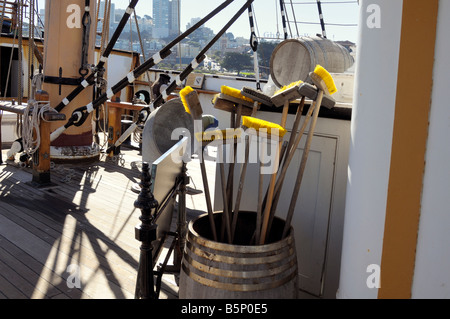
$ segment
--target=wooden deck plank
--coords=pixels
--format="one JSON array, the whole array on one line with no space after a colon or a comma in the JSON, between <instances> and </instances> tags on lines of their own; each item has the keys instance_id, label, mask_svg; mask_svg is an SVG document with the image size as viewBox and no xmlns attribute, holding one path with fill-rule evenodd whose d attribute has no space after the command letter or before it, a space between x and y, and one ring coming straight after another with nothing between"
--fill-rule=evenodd
<instances>
[{"instance_id":1,"label":"wooden deck plank","mask_svg":"<svg viewBox=\"0 0 450 319\"><path fill-rule=\"evenodd\" d=\"M0 287L2 287L2 291L4 292L8 299L27 299L26 295L21 292L15 285L16 284L11 284L7 279L0 274Z\"/></svg>"},{"instance_id":2,"label":"wooden deck plank","mask_svg":"<svg viewBox=\"0 0 450 319\"><path fill-rule=\"evenodd\" d=\"M140 172L136 169L132 169L130 163L141 159L137 152L125 152L126 166L122 167L108 161L91 166L81 166L73 167L74 177L69 183L62 182L65 171L52 171L52 180L56 183L56 187L38 189L30 185L31 177L29 169L22 169L12 166L0 166L0 269L5 269L11 273L10 280L14 285L8 285L8 278L1 278L0 291L0 298L53 298L57 299L72 298L106 298L125 299L134 297L134 293L140 243L134 238L134 228L139 222L140 211L133 207L138 195L130 190L131 185L140 181ZM178 288L172 275L166 275L163 279L161 299L178 298ZM70 275L66 267L72 263L80 266L81 289L71 289L66 285Z\"/></svg>"},{"instance_id":3,"label":"wooden deck plank","mask_svg":"<svg viewBox=\"0 0 450 319\"><path fill-rule=\"evenodd\" d=\"M61 255L54 249L58 243L54 245L49 244L33 234L29 232L21 226L14 223L2 215L0 215L0 232L4 238L23 251L27 255L38 261L41 266L40 277L37 283L35 284L37 288L36 290L37 294L32 296L39 299L40 295L39 291L46 291L48 286L57 286L66 280L64 273L66 269L61 262L57 263L56 256L60 257ZM41 280L41 278L45 278L47 280ZM42 267L43 264L46 267Z\"/></svg>"},{"instance_id":4,"label":"wooden deck plank","mask_svg":"<svg viewBox=\"0 0 450 319\"><path fill-rule=\"evenodd\" d=\"M8 239L14 242L19 246L29 246L32 242L39 247L33 247L33 251L40 251L34 257L42 263L45 261L39 260L39 256L48 256L52 242L58 242L57 255L64 260L63 264L69 265L69 259L75 259L77 263L81 265L83 272L98 279L95 272L101 266L104 273L108 278L107 282L111 282L109 285L113 287L119 297L124 297L114 285L119 283L129 291L133 291L135 283L133 279L133 271L137 266L137 262L133 259L132 269L122 270L123 267L116 269L108 263L114 262L114 256L109 258L103 257L107 252L111 255L115 255L114 250L121 250L118 246L112 247L113 243L105 244L106 248L102 248L96 241L101 241L97 235L90 234L83 229L77 226L78 220L70 215L66 215L64 223L61 223L60 229L61 235L57 238L52 238L44 234L39 230L29 224L19 226L14 229L12 221L20 222L18 219L5 211L0 217L0 222L10 230L15 229L9 232L4 228L0 228L0 232L8 236ZM89 249L76 243L76 238L82 237L89 242L93 248ZM60 267L59 272L64 279L63 273L66 269ZM32 214L38 214L39 209L38 204ZM24 242L23 239L30 237L30 242ZM10 219L2 219L5 215L9 215ZM38 237L42 242L38 245ZM40 246L50 245L42 249ZM18 233L21 239L15 237ZM47 240L41 240L45 236ZM29 250L28 254L33 254ZM115 277L116 272L118 277ZM84 227L88 229L91 227ZM64 233L68 234L63 236Z\"/></svg>"},{"instance_id":5,"label":"wooden deck plank","mask_svg":"<svg viewBox=\"0 0 450 319\"><path fill-rule=\"evenodd\" d=\"M134 280L135 270L138 264L136 260L129 258L129 267L116 267L123 261L114 251L120 249L119 247L111 247L111 244L104 244L102 240L97 236L90 236L84 233L84 231L76 225L77 221L69 215L66 220L59 233L53 230L53 234L41 230L35 227L32 223L36 222L28 216L31 214L25 214L15 209L14 214L6 211L0 213L12 221L18 223L32 233L50 244L54 243L56 240L60 240L58 251L71 256L76 252L79 257L78 263L82 263L92 269L98 266L97 262L104 268L120 277L122 281L127 280L121 284L129 290L133 290L135 284ZM24 219L20 219L19 215L25 215ZM121 252L122 255L127 255L127 252ZM114 278L110 276L110 281ZM110 267L109 263L113 264ZM115 283L119 283L117 280Z\"/></svg>"},{"instance_id":6,"label":"wooden deck plank","mask_svg":"<svg viewBox=\"0 0 450 319\"><path fill-rule=\"evenodd\" d=\"M37 277L27 277L35 286L36 296L40 296L44 291L47 296L51 296L64 293L70 298L77 299L81 297L81 291L74 289L68 289L67 285L61 282L57 284L52 280L58 276L52 271L54 270L48 268L21 249L10 242L0 235L0 244L8 253L12 255L25 266L21 268L28 268L35 273L36 273ZM20 269L20 271L24 272L28 271L25 269ZM40 299L37 297L33 296L33 298ZM0 255L3 257L6 255Z\"/></svg>"},{"instance_id":7,"label":"wooden deck plank","mask_svg":"<svg viewBox=\"0 0 450 319\"><path fill-rule=\"evenodd\" d=\"M133 201L137 198L137 194L131 192L129 189L134 181L132 182L128 179L120 179L120 174L115 178L110 177L111 173L101 171L97 173L97 178L88 182L82 182L82 180L88 180L89 172L76 172L77 178L66 184L60 185L60 187L52 188L52 191L58 194L57 197L63 197L71 201L75 202L81 207L89 206L90 208L94 207L106 210L106 214L113 210L116 212L124 207L116 206L123 202L129 206L124 208L133 210ZM95 199L95 201L90 200L91 194ZM95 184L95 188L90 187Z\"/></svg>"},{"instance_id":8,"label":"wooden deck plank","mask_svg":"<svg viewBox=\"0 0 450 319\"><path fill-rule=\"evenodd\" d=\"M62 208L59 213L53 209L51 211L48 207L47 202L51 202L53 203L58 202L62 199L58 192L54 192L54 196L59 197L55 199L48 198L49 195L45 193L45 191L34 190L29 186L22 184L14 186L17 188L25 188L25 190L19 189L22 191L30 190L36 192L40 192L39 196L46 200L43 202L39 200L32 203L25 203L24 205L36 207L36 211L41 212L44 216L51 217L51 219L59 220L59 222L63 222L63 216L69 214L79 219L81 224L89 224L93 220L95 224L94 226L100 227L104 226L112 232L114 229L110 228L112 223L117 223L119 228L125 220L129 220L134 216L137 222L139 216L139 212L133 216L130 215L122 218L123 212L117 211L116 215L112 215L102 207L97 208L101 211L97 211L92 214L88 211L84 212L84 210L72 205L72 203L68 201L69 212L64 212L64 208L62 204L58 206ZM134 236L134 225L131 227L126 227L125 229L130 236ZM121 239L119 238L114 238L114 241ZM56 224L57 230L60 224ZM125 238L129 243L129 237ZM109 215L112 218L105 217ZM130 248L136 247L134 245ZM133 207L132 213L134 211ZM118 217L116 216L120 213Z\"/></svg>"},{"instance_id":9,"label":"wooden deck plank","mask_svg":"<svg viewBox=\"0 0 450 319\"><path fill-rule=\"evenodd\" d=\"M74 217L79 223L80 228L85 228L86 232L90 233L94 232L94 235L99 236L104 240L112 243L116 243L122 239L117 235L116 229L125 226L124 221L130 221L131 217L135 217L137 221L139 215L132 216L128 216L125 218L116 218L118 221L111 218L107 218L108 212L100 208L96 211L92 213L86 210L77 208L75 209L69 207L68 211L61 205L56 205L57 209L50 209L45 202L53 202L62 199L53 200L46 195L42 197L47 200L43 202L38 201L34 201L32 205L36 207L35 212L43 216L48 217L47 225L51 224L53 228L59 231L60 229L60 224L69 216ZM125 239L124 245L129 245L129 236L135 236L131 225L130 227L125 227L127 235ZM137 246L132 245L127 248L133 249ZM110 234L104 234L104 230L110 232ZM113 227L113 223L117 223L117 227ZM32 204L24 204L28 206Z\"/></svg>"},{"instance_id":10,"label":"wooden deck plank","mask_svg":"<svg viewBox=\"0 0 450 319\"><path fill-rule=\"evenodd\" d=\"M23 265L19 265L19 268L12 268L7 264L0 260L0 273L3 277L7 281L17 289L20 293L24 295L24 297L30 299L33 294L35 290L35 286L29 282L23 277L18 273L17 273L15 269L19 269L23 267ZM46 298L46 294L42 293L38 298ZM18 265L13 265L16 266Z\"/></svg>"},{"instance_id":11,"label":"wooden deck plank","mask_svg":"<svg viewBox=\"0 0 450 319\"><path fill-rule=\"evenodd\" d=\"M36 289L37 291L36 295L37 295L39 299L46 298L50 298L54 295L57 295L62 293L58 288L53 291L39 291L39 287L36 287L35 283L39 281L39 274L32 270L28 265L24 264L18 258L2 248L0 248L0 262L3 262L10 267L15 270L16 273L23 278L25 278L32 288L31 292L28 295L30 299Z\"/></svg>"},{"instance_id":12,"label":"wooden deck plank","mask_svg":"<svg viewBox=\"0 0 450 319\"><path fill-rule=\"evenodd\" d=\"M82 284L86 283L86 289L83 289L83 293L92 298L99 298L100 296L96 294L96 287L95 282L103 282L102 286L107 286L111 288L112 294L107 294L111 291L103 290L102 294L105 298L112 297L123 298L130 297L130 292L122 291L118 284L119 282L125 287L132 290L134 286L126 277L116 277L116 273L121 273L118 269L112 269L108 262L101 267L98 257L102 255L103 251L100 251L90 256L88 251L79 246L73 246L73 241L63 236L55 240L53 244L47 242L43 240L23 227L16 224L2 215L0 215L0 233L8 240L17 246L22 248L25 252L41 263L54 270L56 277L55 282L58 283L67 281L70 275L67 270L69 265L74 264L80 266L80 278Z\"/></svg>"}]
</instances>

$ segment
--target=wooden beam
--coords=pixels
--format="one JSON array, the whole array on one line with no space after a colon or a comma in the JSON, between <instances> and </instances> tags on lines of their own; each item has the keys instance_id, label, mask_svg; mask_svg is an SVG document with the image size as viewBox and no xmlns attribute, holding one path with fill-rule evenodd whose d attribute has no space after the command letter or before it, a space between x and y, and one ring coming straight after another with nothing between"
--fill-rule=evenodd
<instances>
[{"instance_id":1,"label":"wooden beam","mask_svg":"<svg viewBox=\"0 0 450 319\"><path fill-rule=\"evenodd\" d=\"M403 1L402 30L401 34L397 92L396 99L390 171L387 199L386 216L381 265L381 286L377 296L381 299L403 298L410 298L415 266L415 258L421 206L426 147L427 142L432 90L437 20L439 0L424 1L420 0ZM417 46L417 39L421 39L420 50ZM416 74L420 77L419 81L411 74Z\"/></svg>"},{"instance_id":2,"label":"wooden beam","mask_svg":"<svg viewBox=\"0 0 450 319\"><path fill-rule=\"evenodd\" d=\"M3 113L4 112L0 111L0 164L3 164L2 155L2 133L1 131L2 125L1 125Z\"/></svg>"},{"instance_id":3,"label":"wooden beam","mask_svg":"<svg viewBox=\"0 0 450 319\"><path fill-rule=\"evenodd\" d=\"M46 186L51 185L51 165L50 146L51 122L56 121L62 121L66 120L66 115L64 114L53 112L45 112L43 116L45 119L40 121L39 129L40 133L40 145L38 150L33 156L33 176L32 181L39 186ZM45 91L39 91L36 95L37 99L44 101L48 101L49 97Z\"/></svg>"}]
</instances>

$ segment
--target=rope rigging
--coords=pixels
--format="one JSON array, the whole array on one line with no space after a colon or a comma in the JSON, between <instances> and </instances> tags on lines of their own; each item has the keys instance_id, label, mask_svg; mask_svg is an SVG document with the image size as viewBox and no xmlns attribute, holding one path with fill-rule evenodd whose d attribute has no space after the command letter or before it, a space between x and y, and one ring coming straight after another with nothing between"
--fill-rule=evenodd
<instances>
[{"instance_id":1,"label":"rope rigging","mask_svg":"<svg viewBox=\"0 0 450 319\"><path fill-rule=\"evenodd\" d=\"M323 17L321 2L320 0L317 0L317 4L318 8L320 22L322 30L322 34L323 38L327 38L326 30L325 27L325 23Z\"/></svg>"},{"instance_id":2,"label":"rope rigging","mask_svg":"<svg viewBox=\"0 0 450 319\"><path fill-rule=\"evenodd\" d=\"M114 46L128 22L128 20L132 13L139 0L132 0L129 5L120 22L116 30L111 38L100 59L97 65L93 68L93 72L86 78L66 97L54 108L59 112L66 106L76 98L83 90L89 86L94 84L95 77L95 73L103 70L106 63L114 47Z\"/></svg>"},{"instance_id":3,"label":"rope rigging","mask_svg":"<svg viewBox=\"0 0 450 319\"><path fill-rule=\"evenodd\" d=\"M50 107L50 103L48 101L42 102L35 101L35 92L41 90L42 83L44 77L41 72L33 77L31 91L32 95L27 103L27 107L24 112L22 128L22 144L23 152L30 157L40 149L40 122L45 121L44 116L45 112L54 111L54 109Z\"/></svg>"},{"instance_id":4,"label":"rope rigging","mask_svg":"<svg viewBox=\"0 0 450 319\"><path fill-rule=\"evenodd\" d=\"M322 4L359 4L358 1L325 1L317 0L314 2L295 2L291 0L290 1L291 12L293 16L291 21L288 17L288 13L286 9L286 1L280 0L279 3L283 20L283 27L284 31L285 39L287 39L287 28L291 29L290 28L290 24L293 23L296 29L297 37L300 37L300 33L298 27L299 24L312 25L320 25L321 29L321 35L323 38L327 38L326 26L332 26L353 27L358 26L358 24L350 23L326 23L324 19L323 8ZM295 12L294 5L316 5L317 7L319 18L319 22L314 22L298 21ZM278 27L278 18L277 20L277 29ZM277 37L279 37L279 33L277 33ZM291 36L292 38L292 31Z\"/></svg>"},{"instance_id":5,"label":"rope rigging","mask_svg":"<svg viewBox=\"0 0 450 319\"><path fill-rule=\"evenodd\" d=\"M170 49L179 42L185 38L234 1L229 0L224 2L213 11L167 45L159 52L139 66L105 93L91 103L75 110L67 123L52 133L51 140L53 141L57 138L68 128L72 126L78 126L82 125L90 113L107 100L127 86L128 84L133 83L136 79L150 68L165 58L171 53ZM238 13L227 24L189 65L168 87L146 110L141 111L140 118L144 123L148 117L149 111L153 111L155 107L160 106L167 97L167 94L173 91L177 85L182 83L193 70L203 61L205 54L212 46L226 31L251 4L254 0L248 0ZM129 136L132 132L128 132L135 125L132 125L127 131Z\"/></svg>"},{"instance_id":6,"label":"rope rigging","mask_svg":"<svg viewBox=\"0 0 450 319\"><path fill-rule=\"evenodd\" d=\"M175 90L177 86L182 84L182 83L194 69L196 69L206 56L206 52L215 44L238 18L250 7L254 0L247 0L246 4L241 8L221 30L203 49L191 63L181 72L176 79L172 81L168 87L150 104L149 107L142 110L138 121L132 124L122 135L117 142L108 149L106 153L115 152L118 146L135 130L139 123L145 123L150 113L154 111L154 109L162 105L167 98L169 94ZM186 33L190 34L216 14L222 10L219 7L192 27L179 36L179 38L183 38L187 36ZM174 42L178 41L178 37Z\"/></svg>"},{"instance_id":7,"label":"rope rigging","mask_svg":"<svg viewBox=\"0 0 450 319\"><path fill-rule=\"evenodd\" d=\"M22 56L23 45L23 0L17 0L17 9L18 31L18 68L17 73L18 71L18 103L22 105L23 99L23 54Z\"/></svg>"},{"instance_id":8,"label":"rope rigging","mask_svg":"<svg viewBox=\"0 0 450 319\"><path fill-rule=\"evenodd\" d=\"M90 0L85 0L85 11L82 19L83 33L83 44L81 64L79 71L81 78L78 86L56 106L55 110L59 112L72 101L86 88L92 85L96 86L93 101L89 104L75 110L67 123L52 134L52 141L68 128L72 126L81 126L91 112L96 111L96 122L99 118L99 107L128 85L135 83L136 79L142 75L169 55L173 47L224 8L234 1L232 0L226 1L208 16L179 36L160 51L147 60L143 48L142 40L140 36L137 18L135 10L138 0L131 0L127 9L108 44L102 40L102 49L101 56L97 64L92 66L87 64L87 50L91 25ZM109 89L105 90L104 73L104 67L112 51L114 46L125 27L133 13L137 28L144 62L133 70L125 77ZM150 112L159 107L173 90L184 81L187 77L203 60L206 52L223 34L219 33L205 48L181 73L139 116L136 122L142 123L146 121ZM253 0L248 0L243 8L248 11L251 32L250 45L254 53L254 65L257 90L261 89L259 74L258 52L259 38L256 33ZM284 0L278 0L282 19L284 39L289 39L289 28L292 38L292 31L289 23L294 22L297 36L299 36L298 24L307 22L298 22L294 12L294 6L297 2L290 1L293 21L289 20L286 4ZM321 5L327 2L316 1L318 8L323 37L327 38ZM105 14L105 19L109 19L109 14ZM221 32L228 29L229 23ZM111 0L105 2L105 13L107 4ZM21 31L19 31L19 43L21 38ZM354 3L355 1L346 1L346 3ZM104 19L104 27L108 25ZM35 11L34 6L29 12ZM230 25L234 22L233 18Z\"/></svg>"},{"instance_id":9,"label":"rope rigging","mask_svg":"<svg viewBox=\"0 0 450 319\"><path fill-rule=\"evenodd\" d=\"M34 58L34 50L35 46L34 35L34 25L35 21L34 16L34 6L35 2L36 1L33 0L29 1L29 26L28 57L28 81L27 96L30 97L31 84L32 78L33 80Z\"/></svg>"},{"instance_id":10,"label":"rope rigging","mask_svg":"<svg viewBox=\"0 0 450 319\"><path fill-rule=\"evenodd\" d=\"M355 24L349 23L350 24L338 23L326 23L326 25L333 26L351 27L357 27L358 25L359 24ZM322 23L318 22L312 22L294 21L288 21L289 23L304 24L315 25L319 25Z\"/></svg>"},{"instance_id":11,"label":"rope rigging","mask_svg":"<svg viewBox=\"0 0 450 319\"><path fill-rule=\"evenodd\" d=\"M284 38L285 40L288 39L287 27L286 20L286 13L285 9L284 0L280 0L280 9L282 18L282 22L284 34Z\"/></svg>"},{"instance_id":12,"label":"rope rigging","mask_svg":"<svg viewBox=\"0 0 450 319\"><path fill-rule=\"evenodd\" d=\"M8 90L9 82L11 73L13 56L14 54L14 50L12 49L11 52L10 56L8 69L7 73L5 90L4 94L4 98L6 99ZM12 42L12 47L13 49L15 47L15 43L17 36L17 29L14 29L13 41Z\"/></svg>"},{"instance_id":13,"label":"rope rigging","mask_svg":"<svg viewBox=\"0 0 450 319\"><path fill-rule=\"evenodd\" d=\"M106 124L108 121L108 115L106 111L106 107L103 103L96 111L92 118L94 127L94 141L103 149L108 142ZM104 9L102 21L102 29L100 43L100 54L97 63L97 67L101 59L105 52L105 47L107 46L109 37L109 24L110 16L111 0L106 0L104 3ZM106 74L106 67L99 68L92 66L91 69L94 76L93 85L93 95L94 99L98 98L104 91L107 87ZM100 6L101 2L99 0L97 5L96 20L97 22L95 30L98 30L99 16ZM103 142L101 145L99 132L103 133ZM103 127L101 124L100 118L103 114Z\"/></svg>"},{"instance_id":14,"label":"rope rigging","mask_svg":"<svg viewBox=\"0 0 450 319\"><path fill-rule=\"evenodd\" d=\"M290 0L291 8L293 15L294 21L298 20L296 18L296 17L294 8L292 0ZM297 37L300 37L299 30L297 24L295 24L296 31L297 33Z\"/></svg>"},{"instance_id":15,"label":"rope rigging","mask_svg":"<svg viewBox=\"0 0 450 319\"><path fill-rule=\"evenodd\" d=\"M141 35L139 24L137 16L136 11L134 11L134 19L136 27L137 34L138 36L141 53L139 57L139 63L141 63L147 60L144 47L143 42ZM138 144L142 143L142 137L143 127L141 126L137 126L134 132L133 141ZM147 69L146 73L148 86L149 87L149 91L152 92L152 84L150 78L150 73ZM133 122L137 121L139 117L139 115L135 114L133 116ZM130 38L132 37L132 29L130 33ZM136 92L135 87L133 91L134 92ZM143 60L142 62L141 58L141 55ZM130 40L132 43L131 38ZM135 100L134 98L133 101ZM145 103L145 99L144 102Z\"/></svg>"},{"instance_id":16,"label":"rope rigging","mask_svg":"<svg viewBox=\"0 0 450 319\"><path fill-rule=\"evenodd\" d=\"M261 91L260 77L259 74L260 74L259 70L258 53L257 51L258 47L258 39L255 32L254 18L253 9L253 5L251 5L248 9L251 33L250 40L250 45L253 51L254 65L254 69L256 81L256 85L257 89Z\"/></svg>"}]
</instances>

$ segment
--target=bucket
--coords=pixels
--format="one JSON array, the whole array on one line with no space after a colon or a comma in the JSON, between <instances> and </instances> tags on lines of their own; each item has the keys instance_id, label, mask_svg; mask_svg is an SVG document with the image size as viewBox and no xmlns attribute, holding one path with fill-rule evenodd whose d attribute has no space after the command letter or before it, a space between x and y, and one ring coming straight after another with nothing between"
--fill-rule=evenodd
<instances>
[{"instance_id":1,"label":"bucket","mask_svg":"<svg viewBox=\"0 0 450 319\"><path fill-rule=\"evenodd\" d=\"M275 48L272 54L270 63L271 75L273 80L277 86L282 87L297 81L301 80L305 82L308 78L309 73L314 71L317 64L322 65L329 73L343 73L354 64L354 60L347 49L333 41L319 37L302 37L299 39L289 39L282 42Z\"/></svg>"},{"instance_id":2,"label":"bucket","mask_svg":"<svg viewBox=\"0 0 450 319\"><path fill-rule=\"evenodd\" d=\"M179 299L297 299L298 287L298 274L297 259L293 229L286 238L280 239L285 222L279 218L275 218L267 245L249 245L255 229L256 214L252 212L240 212L237 225L235 244L228 244L217 242L212 240L208 215L203 215L189 224L187 237L180 274ZM220 228L223 213L214 213L216 228Z\"/></svg>"}]
</instances>

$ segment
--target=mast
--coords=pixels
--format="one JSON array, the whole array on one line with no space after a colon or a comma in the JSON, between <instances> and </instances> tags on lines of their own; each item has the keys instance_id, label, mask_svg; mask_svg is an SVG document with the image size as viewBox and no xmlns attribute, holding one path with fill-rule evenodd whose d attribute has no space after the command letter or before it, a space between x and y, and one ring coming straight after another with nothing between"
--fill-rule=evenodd
<instances>
[{"instance_id":1,"label":"mast","mask_svg":"<svg viewBox=\"0 0 450 319\"><path fill-rule=\"evenodd\" d=\"M46 0L44 70L45 80L42 88L49 93L51 107L58 105L74 88L83 82L83 77L89 72L87 65L94 65L95 31L94 23L96 6L96 0ZM55 162L90 161L97 161L100 153L99 146L93 143L92 122L90 117L80 126L74 126L69 129L51 144L51 156ZM93 98L93 86L88 87L66 106L62 112L69 118L74 110L79 107L91 103ZM60 122L52 123L51 132L61 126Z\"/></svg>"}]
</instances>

